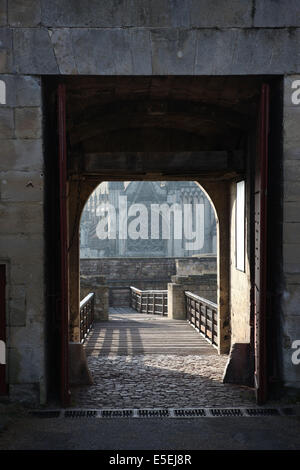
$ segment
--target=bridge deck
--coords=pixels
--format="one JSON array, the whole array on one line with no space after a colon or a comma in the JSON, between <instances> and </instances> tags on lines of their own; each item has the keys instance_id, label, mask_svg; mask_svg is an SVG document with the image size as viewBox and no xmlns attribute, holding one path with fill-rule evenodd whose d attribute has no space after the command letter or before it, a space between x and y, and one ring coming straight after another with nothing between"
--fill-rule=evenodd
<instances>
[{"instance_id":1,"label":"bridge deck","mask_svg":"<svg viewBox=\"0 0 300 470\"><path fill-rule=\"evenodd\" d=\"M118 354L116 355L153 354L200 355L217 355L216 349L212 346L196 331L184 320L171 320L165 317L154 315L141 314L129 308L111 308L109 316L110 320L106 322L97 322L85 345L87 355L99 355Z\"/></svg>"}]
</instances>

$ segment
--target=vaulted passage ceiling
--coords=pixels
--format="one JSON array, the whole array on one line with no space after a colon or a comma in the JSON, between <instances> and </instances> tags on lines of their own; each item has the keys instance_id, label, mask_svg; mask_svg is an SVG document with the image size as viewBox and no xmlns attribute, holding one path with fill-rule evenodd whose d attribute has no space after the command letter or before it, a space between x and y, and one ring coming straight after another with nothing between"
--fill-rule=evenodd
<instances>
[{"instance_id":1,"label":"vaulted passage ceiling","mask_svg":"<svg viewBox=\"0 0 300 470\"><path fill-rule=\"evenodd\" d=\"M262 77L79 77L66 78L67 92L67 130L70 149L74 154L122 151L150 152L224 150L234 150L244 147L246 133L251 129L255 129L258 99Z\"/></svg>"}]
</instances>

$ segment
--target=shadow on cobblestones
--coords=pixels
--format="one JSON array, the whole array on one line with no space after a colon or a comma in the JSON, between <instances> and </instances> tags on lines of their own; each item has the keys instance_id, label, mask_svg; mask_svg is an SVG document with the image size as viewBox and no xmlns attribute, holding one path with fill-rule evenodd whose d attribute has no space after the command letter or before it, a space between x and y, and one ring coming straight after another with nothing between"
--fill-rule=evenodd
<instances>
[{"instance_id":1,"label":"shadow on cobblestones","mask_svg":"<svg viewBox=\"0 0 300 470\"><path fill-rule=\"evenodd\" d=\"M254 404L254 393L252 389L245 387L231 385L222 383L223 372L228 356L207 355L203 356L190 355L186 356L149 354L145 355L115 355L90 356L88 360L89 366L94 379L94 385L83 387L74 387L72 391L74 406L95 408L110 407L118 408L165 407L245 406Z\"/></svg>"}]
</instances>

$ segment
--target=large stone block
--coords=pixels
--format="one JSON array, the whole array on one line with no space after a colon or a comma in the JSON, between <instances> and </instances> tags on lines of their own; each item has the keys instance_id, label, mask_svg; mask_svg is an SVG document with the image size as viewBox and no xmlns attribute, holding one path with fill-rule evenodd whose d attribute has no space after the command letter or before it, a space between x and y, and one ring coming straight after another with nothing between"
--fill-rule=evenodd
<instances>
[{"instance_id":1,"label":"large stone block","mask_svg":"<svg viewBox=\"0 0 300 470\"><path fill-rule=\"evenodd\" d=\"M254 357L252 357L250 343L234 343L231 348L230 354L226 366L224 373L223 379L223 383L227 383L243 385L253 387L254 385L253 381L254 377Z\"/></svg>"},{"instance_id":2,"label":"large stone block","mask_svg":"<svg viewBox=\"0 0 300 470\"><path fill-rule=\"evenodd\" d=\"M26 348L21 350L18 348L9 348L8 353L8 362L9 384L27 384L38 383L41 377L45 372L43 364L44 355L40 345L36 344L34 348ZM22 328L25 332L26 328Z\"/></svg>"},{"instance_id":3,"label":"large stone block","mask_svg":"<svg viewBox=\"0 0 300 470\"><path fill-rule=\"evenodd\" d=\"M294 222L290 223L284 223L283 226L283 242L286 243L290 243L299 244L300 246L300 223L297 223Z\"/></svg>"},{"instance_id":4,"label":"large stone block","mask_svg":"<svg viewBox=\"0 0 300 470\"><path fill-rule=\"evenodd\" d=\"M76 56L76 62L78 66L78 72L81 74L110 74L114 75L116 71L121 69L126 74L130 74L132 70L131 65L131 57L128 43L126 40L127 33L123 30L76 30L72 31L73 45L73 49ZM119 54L121 59L120 63L116 65L116 61Z\"/></svg>"},{"instance_id":5,"label":"large stone block","mask_svg":"<svg viewBox=\"0 0 300 470\"><path fill-rule=\"evenodd\" d=\"M0 140L2 139L6 139L13 138L14 136L14 125L13 110L9 108L4 107L0 107Z\"/></svg>"},{"instance_id":6,"label":"large stone block","mask_svg":"<svg viewBox=\"0 0 300 470\"><path fill-rule=\"evenodd\" d=\"M235 27L251 27L252 15L252 3L239 0L232 0L229 7L227 0L216 0L212 9L208 0L133 0L129 3L125 0L108 0L104 1L92 0L87 1L83 0L54 0L50 3L46 0L42 0L42 16L43 24L47 26L98 27L119 27L123 26L148 27Z\"/></svg>"},{"instance_id":7,"label":"large stone block","mask_svg":"<svg viewBox=\"0 0 300 470\"><path fill-rule=\"evenodd\" d=\"M0 79L4 81L6 85L6 106L13 107L17 106L22 107L28 106L32 107L41 105L41 88L40 79L36 77L17 75L12 75L2 74ZM1 105L2 108L5 105Z\"/></svg>"},{"instance_id":8,"label":"large stone block","mask_svg":"<svg viewBox=\"0 0 300 470\"><path fill-rule=\"evenodd\" d=\"M296 80L300 80L300 75L299 75L291 74L293 75L288 75L284 77L283 95L284 101L284 108L290 107L294 108L295 107L300 107L300 103L299 105L295 105L292 101L292 96L296 89L292 87L292 85Z\"/></svg>"},{"instance_id":9,"label":"large stone block","mask_svg":"<svg viewBox=\"0 0 300 470\"><path fill-rule=\"evenodd\" d=\"M196 35L195 31L188 31L176 29L171 30L165 29L151 30L152 58L152 64L153 74L157 75L172 74L193 75L194 71L196 44Z\"/></svg>"},{"instance_id":10,"label":"large stone block","mask_svg":"<svg viewBox=\"0 0 300 470\"><path fill-rule=\"evenodd\" d=\"M298 202L288 202L284 203L283 208L283 221L286 222L300 222L300 201Z\"/></svg>"},{"instance_id":11,"label":"large stone block","mask_svg":"<svg viewBox=\"0 0 300 470\"><path fill-rule=\"evenodd\" d=\"M7 0L0 0L0 26L5 26L7 23Z\"/></svg>"},{"instance_id":12,"label":"large stone block","mask_svg":"<svg viewBox=\"0 0 300 470\"><path fill-rule=\"evenodd\" d=\"M54 30L50 33L51 41L53 45L58 66L61 74L72 74L74 75L78 73L73 50L72 41L71 30L67 28L60 28Z\"/></svg>"},{"instance_id":13,"label":"large stone block","mask_svg":"<svg viewBox=\"0 0 300 470\"><path fill-rule=\"evenodd\" d=\"M168 283L168 319L177 319L186 320L186 311L185 300L184 289L182 285L172 283Z\"/></svg>"},{"instance_id":14,"label":"large stone block","mask_svg":"<svg viewBox=\"0 0 300 470\"><path fill-rule=\"evenodd\" d=\"M99 0L70 0L52 0L50 3L49 0L41 0L42 8L42 21L43 25L51 27L103 27L130 26L130 16L134 8L130 8L126 0L102 0L100 3Z\"/></svg>"},{"instance_id":15,"label":"large stone block","mask_svg":"<svg viewBox=\"0 0 300 470\"><path fill-rule=\"evenodd\" d=\"M39 394L39 384L33 383L35 384L9 384L9 395L12 402L18 402L23 403L27 405L35 406L39 403L40 399Z\"/></svg>"},{"instance_id":16,"label":"large stone block","mask_svg":"<svg viewBox=\"0 0 300 470\"><path fill-rule=\"evenodd\" d=\"M289 0L288 2L285 0L265 0L254 2L254 16L253 27L268 27L272 28L281 27L293 27L300 26L300 5L298 0Z\"/></svg>"},{"instance_id":17,"label":"large stone block","mask_svg":"<svg viewBox=\"0 0 300 470\"><path fill-rule=\"evenodd\" d=\"M40 107L28 107L26 108L19 108L15 109L15 129L16 137L22 139L38 139L41 137L42 127L42 115Z\"/></svg>"},{"instance_id":18,"label":"large stone block","mask_svg":"<svg viewBox=\"0 0 300 470\"><path fill-rule=\"evenodd\" d=\"M284 315L289 315L287 316L294 315L298 317L300 322L300 314L299 310L300 300L300 282L296 282L292 283L294 281L291 281L286 288L286 289L283 294L282 306L282 310L284 313Z\"/></svg>"},{"instance_id":19,"label":"large stone block","mask_svg":"<svg viewBox=\"0 0 300 470\"><path fill-rule=\"evenodd\" d=\"M283 246L283 256L285 261L290 262L300 262L300 243L284 243Z\"/></svg>"},{"instance_id":20,"label":"large stone block","mask_svg":"<svg viewBox=\"0 0 300 470\"><path fill-rule=\"evenodd\" d=\"M44 339L44 333L42 325L37 322L28 322L26 327L12 326L10 328L9 347L19 349L21 352L22 358L23 356L22 351L38 349L42 347ZM26 358L23 359L26 361Z\"/></svg>"},{"instance_id":21,"label":"large stone block","mask_svg":"<svg viewBox=\"0 0 300 470\"><path fill-rule=\"evenodd\" d=\"M15 263L31 264L35 261L36 264L42 263L43 257L44 244L43 239L40 235L31 235L15 234L11 235L11 234L0 235L1 256L4 258L13 259ZM29 278L27 282L30 282Z\"/></svg>"},{"instance_id":22,"label":"large stone block","mask_svg":"<svg viewBox=\"0 0 300 470\"><path fill-rule=\"evenodd\" d=\"M298 160L285 160L284 163L283 168L283 172L284 180L287 185L291 181L300 181L300 159Z\"/></svg>"},{"instance_id":23,"label":"large stone block","mask_svg":"<svg viewBox=\"0 0 300 470\"><path fill-rule=\"evenodd\" d=\"M43 205L40 203L31 203L23 204L7 203L3 204L0 199L0 219L4 221L5 219L5 225L4 223L0 225L0 233L16 234L20 233L35 234L44 234L43 213Z\"/></svg>"},{"instance_id":24,"label":"large stone block","mask_svg":"<svg viewBox=\"0 0 300 470\"><path fill-rule=\"evenodd\" d=\"M226 30L204 29L202 30L197 30L197 45L196 60L194 74L220 75L225 74L253 74L254 69L256 74L269 74L285 73L299 69L299 58L290 53L293 50L297 50L299 38L299 34L298 30L291 34L287 30L251 29L234 29Z\"/></svg>"},{"instance_id":25,"label":"large stone block","mask_svg":"<svg viewBox=\"0 0 300 470\"><path fill-rule=\"evenodd\" d=\"M46 74L57 74L59 72L48 30L42 29L28 28L30 29L14 29L14 50L16 69L18 73L43 75Z\"/></svg>"},{"instance_id":26,"label":"large stone block","mask_svg":"<svg viewBox=\"0 0 300 470\"><path fill-rule=\"evenodd\" d=\"M89 385L93 384L92 376L89 370L85 352L82 343L72 342L69 345L69 379L71 385Z\"/></svg>"},{"instance_id":27,"label":"large stone block","mask_svg":"<svg viewBox=\"0 0 300 470\"><path fill-rule=\"evenodd\" d=\"M8 0L8 21L10 25L14 27L18 27L22 26L24 27L31 26L29 27L39 26L41 19L41 9L40 0L26 0L24 3L24 0Z\"/></svg>"},{"instance_id":28,"label":"large stone block","mask_svg":"<svg viewBox=\"0 0 300 470\"><path fill-rule=\"evenodd\" d=\"M32 171L34 170L42 172L43 170L43 159L42 140L37 139L33 140L27 139L9 139L1 141L1 152L0 169L3 171L15 170L20 171Z\"/></svg>"},{"instance_id":29,"label":"large stone block","mask_svg":"<svg viewBox=\"0 0 300 470\"><path fill-rule=\"evenodd\" d=\"M300 364L293 363L292 357L295 350L292 346L295 340L300 340L300 328L299 315L285 315L283 319L282 328L282 358L283 378L285 382L295 386L300 385Z\"/></svg>"},{"instance_id":30,"label":"large stone block","mask_svg":"<svg viewBox=\"0 0 300 470\"><path fill-rule=\"evenodd\" d=\"M43 200L43 176L40 172L28 171L8 171L4 172L0 172L0 193L2 201L12 201L25 202L27 201L38 202Z\"/></svg>"},{"instance_id":31,"label":"large stone block","mask_svg":"<svg viewBox=\"0 0 300 470\"><path fill-rule=\"evenodd\" d=\"M190 5L188 3L185 7L190 9L190 24L192 27L211 28L235 28L251 27L252 21L252 6L251 2L240 0L231 0L230 3L226 0L214 0L213 5L207 0L191 0Z\"/></svg>"},{"instance_id":32,"label":"large stone block","mask_svg":"<svg viewBox=\"0 0 300 470\"><path fill-rule=\"evenodd\" d=\"M300 134L299 130L300 122L300 106L294 106L292 107L286 107L284 110L283 124L284 128L284 146L285 158L286 156L286 150L288 150L292 147L293 148L300 147Z\"/></svg>"},{"instance_id":33,"label":"large stone block","mask_svg":"<svg viewBox=\"0 0 300 470\"><path fill-rule=\"evenodd\" d=\"M283 192L284 202L293 202L300 201L300 182L298 181L286 181L284 184L284 188Z\"/></svg>"},{"instance_id":34,"label":"large stone block","mask_svg":"<svg viewBox=\"0 0 300 470\"><path fill-rule=\"evenodd\" d=\"M10 29L6 28L0 28L0 73L9 73L13 72L12 43L12 33Z\"/></svg>"}]
</instances>

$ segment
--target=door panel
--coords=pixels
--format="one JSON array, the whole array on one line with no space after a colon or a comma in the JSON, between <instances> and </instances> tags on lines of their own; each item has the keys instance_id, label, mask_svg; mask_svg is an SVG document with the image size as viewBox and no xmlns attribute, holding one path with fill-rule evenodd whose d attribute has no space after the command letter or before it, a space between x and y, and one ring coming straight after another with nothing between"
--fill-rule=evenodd
<instances>
[{"instance_id":1,"label":"door panel","mask_svg":"<svg viewBox=\"0 0 300 470\"><path fill-rule=\"evenodd\" d=\"M0 347L3 347L6 343L6 318L5 299L6 277L6 269L5 265L0 265L0 341L3 342ZM6 374L6 364L0 364L0 395L7 395Z\"/></svg>"},{"instance_id":2,"label":"door panel","mask_svg":"<svg viewBox=\"0 0 300 470\"><path fill-rule=\"evenodd\" d=\"M255 235L254 239L255 251L254 300L255 326L254 338L255 342L255 382L257 403L261 404L265 403L267 396L267 373L266 369L267 365L266 328L266 303L267 281L267 196L268 170L268 144L269 122L269 85L263 83L261 93L260 111L259 118L259 137L258 146L256 154L255 177L255 217Z\"/></svg>"},{"instance_id":3,"label":"door panel","mask_svg":"<svg viewBox=\"0 0 300 470\"><path fill-rule=\"evenodd\" d=\"M62 404L66 407L70 402L69 378L68 367L68 352L69 340L68 336L69 314L69 303L68 258L68 240L67 217L67 171L66 132L66 92L64 84L59 84L58 89L58 119L59 141L59 172L60 194L60 246L61 264L60 268L61 280L60 315L61 356L61 392L60 392Z\"/></svg>"}]
</instances>

